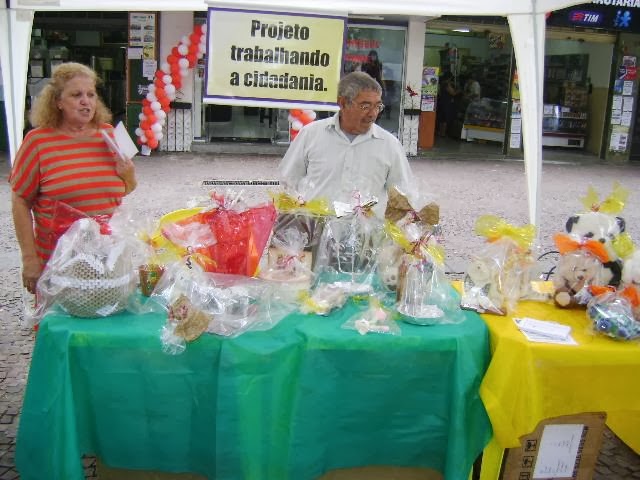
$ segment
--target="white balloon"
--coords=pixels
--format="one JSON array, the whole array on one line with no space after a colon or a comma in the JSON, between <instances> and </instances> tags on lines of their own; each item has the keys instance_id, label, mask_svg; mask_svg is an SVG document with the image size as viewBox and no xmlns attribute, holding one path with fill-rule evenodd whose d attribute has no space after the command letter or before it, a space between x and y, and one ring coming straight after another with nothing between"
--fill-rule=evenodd
<instances>
[{"instance_id":1,"label":"white balloon","mask_svg":"<svg viewBox=\"0 0 640 480\"><path fill-rule=\"evenodd\" d=\"M203 39L199 44L199 46L198 46L200 51L205 52L206 50L206 40Z\"/></svg>"},{"instance_id":2,"label":"white balloon","mask_svg":"<svg viewBox=\"0 0 640 480\"><path fill-rule=\"evenodd\" d=\"M170 74L171 72L170 64L167 62L163 62L161 65L161 70L165 73Z\"/></svg>"},{"instance_id":3,"label":"white balloon","mask_svg":"<svg viewBox=\"0 0 640 480\"><path fill-rule=\"evenodd\" d=\"M203 24L201 28L201 29L204 35L205 33L206 35L207 29L207 25L205 24Z\"/></svg>"},{"instance_id":4,"label":"white balloon","mask_svg":"<svg viewBox=\"0 0 640 480\"><path fill-rule=\"evenodd\" d=\"M296 131L301 129L303 126L302 122L301 121L296 119L292 122L291 123L291 128Z\"/></svg>"},{"instance_id":5,"label":"white balloon","mask_svg":"<svg viewBox=\"0 0 640 480\"><path fill-rule=\"evenodd\" d=\"M189 62L188 59L184 58L180 58L178 62L178 64L181 69L190 67L189 66Z\"/></svg>"},{"instance_id":6,"label":"white balloon","mask_svg":"<svg viewBox=\"0 0 640 480\"><path fill-rule=\"evenodd\" d=\"M183 68L185 69L180 69L180 76L182 77L186 77L188 74L189 73L188 68Z\"/></svg>"},{"instance_id":7,"label":"white balloon","mask_svg":"<svg viewBox=\"0 0 640 480\"><path fill-rule=\"evenodd\" d=\"M149 92L148 94L147 92L146 99L150 102L158 101L157 100L157 98L153 92Z\"/></svg>"},{"instance_id":8,"label":"white balloon","mask_svg":"<svg viewBox=\"0 0 640 480\"><path fill-rule=\"evenodd\" d=\"M135 131L135 135L139 137L144 135L144 131L140 128L138 126Z\"/></svg>"},{"instance_id":9,"label":"white balloon","mask_svg":"<svg viewBox=\"0 0 640 480\"><path fill-rule=\"evenodd\" d=\"M143 113L141 113L138 115L139 121L144 121L146 118L145 114Z\"/></svg>"},{"instance_id":10,"label":"white balloon","mask_svg":"<svg viewBox=\"0 0 640 480\"><path fill-rule=\"evenodd\" d=\"M181 43L187 46L189 46L191 43L191 41L188 36L187 37L186 35L181 38Z\"/></svg>"},{"instance_id":11,"label":"white balloon","mask_svg":"<svg viewBox=\"0 0 640 480\"><path fill-rule=\"evenodd\" d=\"M288 120L290 123L294 121L295 120L297 119L292 115L289 112L288 116Z\"/></svg>"},{"instance_id":12,"label":"white balloon","mask_svg":"<svg viewBox=\"0 0 640 480\"><path fill-rule=\"evenodd\" d=\"M160 131L155 133L155 137L157 140L161 140L163 138L163 134L162 131Z\"/></svg>"},{"instance_id":13,"label":"white balloon","mask_svg":"<svg viewBox=\"0 0 640 480\"><path fill-rule=\"evenodd\" d=\"M150 106L151 106L151 108L154 112L160 110L161 110L162 106L161 105L158 101L153 101Z\"/></svg>"},{"instance_id":14,"label":"white balloon","mask_svg":"<svg viewBox=\"0 0 640 480\"><path fill-rule=\"evenodd\" d=\"M163 83L166 85L168 85L172 83L172 79L171 75L164 75L162 79Z\"/></svg>"},{"instance_id":15,"label":"white balloon","mask_svg":"<svg viewBox=\"0 0 640 480\"><path fill-rule=\"evenodd\" d=\"M189 50L187 46L183 44L180 44L178 47L178 52L182 55L187 55Z\"/></svg>"},{"instance_id":16,"label":"white balloon","mask_svg":"<svg viewBox=\"0 0 640 480\"><path fill-rule=\"evenodd\" d=\"M168 96L171 95L175 94L176 89L174 85L172 84L167 84L165 87L165 92Z\"/></svg>"},{"instance_id":17,"label":"white balloon","mask_svg":"<svg viewBox=\"0 0 640 480\"><path fill-rule=\"evenodd\" d=\"M161 132L162 130L162 126L157 122L151 125L151 130L154 132Z\"/></svg>"},{"instance_id":18,"label":"white balloon","mask_svg":"<svg viewBox=\"0 0 640 480\"><path fill-rule=\"evenodd\" d=\"M163 109L156 111L155 114L156 118L163 124L166 118L166 114Z\"/></svg>"},{"instance_id":19,"label":"white balloon","mask_svg":"<svg viewBox=\"0 0 640 480\"><path fill-rule=\"evenodd\" d=\"M149 84L148 87L148 92L153 93L155 93L156 89L156 85L154 84Z\"/></svg>"},{"instance_id":20,"label":"white balloon","mask_svg":"<svg viewBox=\"0 0 640 480\"><path fill-rule=\"evenodd\" d=\"M316 112L312 110L305 110L305 111L310 119L315 120L316 116Z\"/></svg>"},{"instance_id":21,"label":"white balloon","mask_svg":"<svg viewBox=\"0 0 640 480\"><path fill-rule=\"evenodd\" d=\"M147 141L147 137L145 135L141 135L139 138L140 142L142 143L146 143Z\"/></svg>"}]
</instances>

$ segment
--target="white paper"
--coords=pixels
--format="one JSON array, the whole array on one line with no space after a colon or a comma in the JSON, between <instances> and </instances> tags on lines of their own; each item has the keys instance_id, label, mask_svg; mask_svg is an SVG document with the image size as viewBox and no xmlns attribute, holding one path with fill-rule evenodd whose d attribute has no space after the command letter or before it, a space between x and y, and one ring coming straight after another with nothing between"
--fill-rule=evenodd
<instances>
[{"instance_id":1,"label":"white paper","mask_svg":"<svg viewBox=\"0 0 640 480\"><path fill-rule=\"evenodd\" d=\"M126 158L131 159L139 152L135 144L129 135L123 123L119 122L114 129L114 134L115 142L108 134L105 130L101 130L101 134L112 151L122 158Z\"/></svg>"},{"instance_id":2,"label":"white paper","mask_svg":"<svg viewBox=\"0 0 640 480\"><path fill-rule=\"evenodd\" d=\"M157 70L157 61L152 59L145 59L144 58L142 68L143 66L143 76L150 80L154 78L156 70Z\"/></svg>"},{"instance_id":3,"label":"white paper","mask_svg":"<svg viewBox=\"0 0 640 480\"><path fill-rule=\"evenodd\" d=\"M141 59L143 50L142 48L133 47L129 47L131 48L128 48L127 53L129 59Z\"/></svg>"},{"instance_id":4,"label":"white paper","mask_svg":"<svg viewBox=\"0 0 640 480\"><path fill-rule=\"evenodd\" d=\"M511 134L510 137L510 148L516 149L520 148L521 144L521 136L518 132L518 134Z\"/></svg>"},{"instance_id":5,"label":"white paper","mask_svg":"<svg viewBox=\"0 0 640 480\"><path fill-rule=\"evenodd\" d=\"M614 110L616 109L621 110L622 108L622 96L618 95L614 95L613 97L612 104L612 109Z\"/></svg>"},{"instance_id":6,"label":"white paper","mask_svg":"<svg viewBox=\"0 0 640 480\"><path fill-rule=\"evenodd\" d=\"M623 112L620 119L620 125L624 126L628 126L627 127L631 125L632 117L632 112Z\"/></svg>"},{"instance_id":7,"label":"white paper","mask_svg":"<svg viewBox=\"0 0 640 480\"><path fill-rule=\"evenodd\" d=\"M557 425L548 425L544 428L540 442L540 448L537 457L533 475L533 479L562 478L572 478L575 467L584 429L584 425L580 424L561 424Z\"/></svg>"},{"instance_id":8,"label":"white paper","mask_svg":"<svg viewBox=\"0 0 640 480\"><path fill-rule=\"evenodd\" d=\"M624 81L623 84L623 92L622 90L623 95L632 95L633 91L633 81Z\"/></svg>"},{"instance_id":9,"label":"white paper","mask_svg":"<svg viewBox=\"0 0 640 480\"><path fill-rule=\"evenodd\" d=\"M555 322L539 320L527 317L513 319L516 325L523 334L529 341L541 343L550 343L566 345L577 345L577 342L570 336L572 327Z\"/></svg>"},{"instance_id":10,"label":"white paper","mask_svg":"<svg viewBox=\"0 0 640 480\"><path fill-rule=\"evenodd\" d=\"M623 99L623 111L632 111L634 98L631 96L624 96Z\"/></svg>"}]
</instances>

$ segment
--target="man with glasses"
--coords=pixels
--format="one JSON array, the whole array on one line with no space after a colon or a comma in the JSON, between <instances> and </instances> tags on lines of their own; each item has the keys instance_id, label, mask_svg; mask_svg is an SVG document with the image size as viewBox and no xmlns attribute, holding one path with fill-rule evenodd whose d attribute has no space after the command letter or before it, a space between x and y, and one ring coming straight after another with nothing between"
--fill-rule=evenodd
<instances>
[{"instance_id":1,"label":"man with glasses","mask_svg":"<svg viewBox=\"0 0 640 480\"><path fill-rule=\"evenodd\" d=\"M301 129L279 165L279 173L284 186L301 194L306 200L324 198L330 202L339 201L352 204L354 198L366 199L374 196L378 202L373 211L383 217L387 201L387 189L398 185L405 192L413 177L404 149L397 138L374 122L385 107L381 102L382 90L378 82L366 73L357 71L348 74L341 79L338 85L338 104L341 110L331 117L310 123Z\"/></svg>"}]
</instances>

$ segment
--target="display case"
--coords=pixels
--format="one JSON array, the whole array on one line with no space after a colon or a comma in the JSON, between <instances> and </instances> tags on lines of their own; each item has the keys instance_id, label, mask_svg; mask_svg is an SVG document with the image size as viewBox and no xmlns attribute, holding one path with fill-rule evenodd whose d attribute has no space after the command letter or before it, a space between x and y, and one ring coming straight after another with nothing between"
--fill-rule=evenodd
<instances>
[{"instance_id":1,"label":"display case","mask_svg":"<svg viewBox=\"0 0 640 480\"><path fill-rule=\"evenodd\" d=\"M583 148L587 131L587 112L578 108L560 105L553 105L545 104L543 108L543 137L542 142L544 146L557 146L577 148Z\"/></svg>"},{"instance_id":2,"label":"display case","mask_svg":"<svg viewBox=\"0 0 640 480\"><path fill-rule=\"evenodd\" d=\"M486 140L500 142L504 142L507 107L507 102L487 98L484 98L471 102L466 109L463 126L461 134L461 138L468 141L481 140Z\"/></svg>"},{"instance_id":3,"label":"display case","mask_svg":"<svg viewBox=\"0 0 640 480\"><path fill-rule=\"evenodd\" d=\"M589 92L588 81L588 74L589 54L570 54L568 55L550 55L545 57L545 73L543 123L543 133L542 142L543 146L578 148L584 148L587 134L587 119Z\"/></svg>"}]
</instances>

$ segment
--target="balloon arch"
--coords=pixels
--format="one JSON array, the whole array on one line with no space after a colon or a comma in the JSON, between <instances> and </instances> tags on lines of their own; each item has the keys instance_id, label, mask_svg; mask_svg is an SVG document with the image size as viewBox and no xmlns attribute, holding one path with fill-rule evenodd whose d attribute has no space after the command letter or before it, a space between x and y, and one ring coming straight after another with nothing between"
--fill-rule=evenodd
<instances>
[{"instance_id":1,"label":"balloon arch","mask_svg":"<svg viewBox=\"0 0 640 480\"><path fill-rule=\"evenodd\" d=\"M153 82L148 85L146 97L142 100L142 111L139 116L139 125L135 132L138 144L143 147L142 154L149 154L151 150L156 149L163 136L162 129L166 122L167 115L170 111L170 103L176 99L176 92L182 87L182 80L204 55L206 51L206 25L196 25L192 33L188 36L183 36L179 44L173 47L166 60L155 73ZM288 115L290 139L293 140L303 126L313 121L316 117L315 111L311 110L291 109Z\"/></svg>"}]
</instances>

